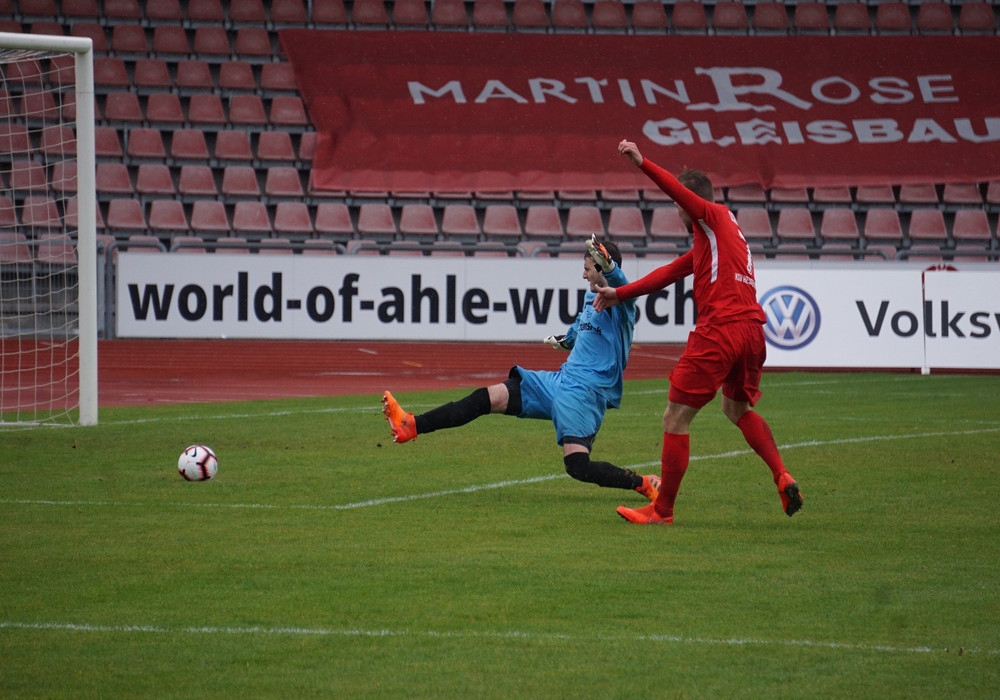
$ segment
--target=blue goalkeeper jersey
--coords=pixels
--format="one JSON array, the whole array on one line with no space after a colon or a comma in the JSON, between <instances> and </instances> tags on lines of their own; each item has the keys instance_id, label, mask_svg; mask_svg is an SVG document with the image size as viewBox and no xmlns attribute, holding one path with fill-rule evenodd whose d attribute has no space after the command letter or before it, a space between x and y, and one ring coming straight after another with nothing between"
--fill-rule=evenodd
<instances>
[{"instance_id":1,"label":"blue goalkeeper jersey","mask_svg":"<svg viewBox=\"0 0 1000 700\"><path fill-rule=\"evenodd\" d=\"M584 298L584 307L566 333L565 343L572 351L560 370L564 377L575 384L588 387L604 399L606 406L616 408L620 406L623 388L623 373L627 363L636 321L635 300L628 300L599 313L592 306L597 293L588 290ZM616 265L604 276L609 286L618 287L629 282L620 267Z\"/></svg>"}]
</instances>

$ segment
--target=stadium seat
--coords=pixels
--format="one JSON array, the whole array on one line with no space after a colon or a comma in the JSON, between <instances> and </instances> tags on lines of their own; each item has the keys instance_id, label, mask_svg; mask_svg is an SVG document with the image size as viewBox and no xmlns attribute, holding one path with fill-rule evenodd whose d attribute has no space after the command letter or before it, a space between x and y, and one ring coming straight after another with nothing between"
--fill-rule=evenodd
<instances>
[{"instance_id":1,"label":"stadium seat","mask_svg":"<svg viewBox=\"0 0 1000 700\"><path fill-rule=\"evenodd\" d=\"M525 218L524 235L530 239L544 240L552 242L558 242L564 237L564 230L561 220L559 210L553 205L536 204L527 207Z\"/></svg>"},{"instance_id":2,"label":"stadium seat","mask_svg":"<svg viewBox=\"0 0 1000 700\"><path fill-rule=\"evenodd\" d=\"M220 127L227 122L226 116L221 98L215 94L206 92L191 95L188 104L188 120L192 126L201 128Z\"/></svg>"},{"instance_id":3,"label":"stadium seat","mask_svg":"<svg viewBox=\"0 0 1000 700\"><path fill-rule=\"evenodd\" d=\"M437 237L439 231L433 208L429 204L413 203L407 203L402 206L399 223L399 231L404 239L431 240Z\"/></svg>"},{"instance_id":4,"label":"stadium seat","mask_svg":"<svg viewBox=\"0 0 1000 700\"><path fill-rule=\"evenodd\" d=\"M547 8L543 0L514 0L511 17L512 25L516 31L534 31L545 32L551 27Z\"/></svg>"},{"instance_id":5,"label":"stadium seat","mask_svg":"<svg viewBox=\"0 0 1000 700\"><path fill-rule=\"evenodd\" d=\"M208 62L196 60L182 60L177 63L175 83L181 94L194 94L198 92L214 90L215 85Z\"/></svg>"},{"instance_id":6,"label":"stadium seat","mask_svg":"<svg viewBox=\"0 0 1000 700\"><path fill-rule=\"evenodd\" d=\"M0 228L9 228L16 227L20 223L17 214L15 204L11 196L0 195Z\"/></svg>"},{"instance_id":7,"label":"stadium seat","mask_svg":"<svg viewBox=\"0 0 1000 700\"><path fill-rule=\"evenodd\" d=\"M192 46L185 29L181 25L159 24L153 28L152 51L155 57L176 60L180 57L189 57L192 52ZM200 47L197 52L201 54Z\"/></svg>"},{"instance_id":8,"label":"stadium seat","mask_svg":"<svg viewBox=\"0 0 1000 700\"><path fill-rule=\"evenodd\" d=\"M128 168L124 163L100 163L96 165L95 186L99 198L103 198L102 195L125 196L135 194L135 189L132 183Z\"/></svg>"},{"instance_id":9,"label":"stadium seat","mask_svg":"<svg viewBox=\"0 0 1000 700\"><path fill-rule=\"evenodd\" d=\"M669 23L663 3L658 0L637 0L632 5L630 23L634 31L638 34L648 33L653 34L663 34L669 29Z\"/></svg>"},{"instance_id":10,"label":"stadium seat","mask_svg":"<svg viewBox=\"0 0 1000 700\"><path fill-rule=\"evenodd\" d=\"M1 231L0 236L0 269L9 266L29 267L34 259L26 237L23 233L14 231ZM5 226L7 212L4 201L0 200L0 226ZM12 216L14 212L12 202L8 214Z\"/></svg>"},{"instance_id":11,"label":"stadium seat","mask_svg":"<svg viewBox=\"0 0 1000 700\"><path fill-rule=\"evenodd\" d=\"M198 200L193 203L190 222L193 232L198 233L219 235L229 233L230 226L225 207L221 202L213 200Z\"/></svg>"},{"instance_id":12,"label":"stadium seat","mask_svg":"<svg viewBox=\"0 0 1000 700\"><path fill-rule=\"evenodd\" d=\"M55 202L52 198L41 195L30 195L23 200L21 211L21 222L25 228L38 230L57 229L61 228L62 222Z\"/></svg>"},{"instance_id":13,"label":"stadium seat","mask_svg":"<svg viewBox=\"0 0 1000 700\"><path fill-rule=\"evenodd\" d=\"M857 187L855 195L856 202L861 205L886 204L895 204L896 198L891 186L887 185L863 185Z\"/></svg>"},{"instance_id":14,"label":"stadium seat","mask_svg":"<svg viewBox=\"0 0 1000 700\"><path fill-rule=\"evenodd\" d=\"M354 234L354 227L351 221L349 208L343 202L324 202L316 205L315 218L315 229L318 234L331 236L339 240L347 240Z\"/></svg>"},{"instance_id":15,"label":"stadium seat","mask_svg":"<svg viewBox=\"0 0 1000 700\"><path fill-rule=\"evenodd\" d=\"M61 195L75 194L77 190L77 160L66 160L53 163L52 172L50 178L50 188L52 192Z\"/></svg>"},{"instance_id":16,"label":"stadium seat","mask_svg":"<svg viewBox=\"0 0 1000 700\"><path fill-rule=\"evenodd\" d=\"M446 28L467 27L469 24L469 15L462 0L435 0L431 9L431 22L434 27L439 28Z\"/></svg>"},{"instance_id":17,"label":"stadium seat","mask_svg":"<svg viewBox=\"0 0 1000 700\"><path fill-rule=\"evenodd\" d=\"M173 85L168 66L165 60L144 58L136 61L133 73L133 81L140 94L156 91L162 91L169 90Z\"/></svg>"},{"instance_id":18,"label":"stadium seat","mask_svg":"<svg viewBox=\"0 0 1000 700\"><path fill-rule=\"evenodd\" d=\"M94 83L97 88L127 88L132 85L123 59L117 57L99 56L94 58Z\"/></svg>"},{"instance_id":19,"label":"stadium seat","mask_svg":"<svg viewBox=\"0 0 1000 700\"><path fill-rule=\"evenodd\" d=\"M307 239L303 241L301 254L306 255L336 255L340 252L335 245L334 241L326 239Z\"/></svg>"},{"instance_id":20,"label":"stadium seat","mask_svg":"<svg viewBox=\"0 0 1000 700\"><path fill-rule=\"evenodd\" d=\"M220 0L197 0L197 2L187 2L187 20L190 25L196 27L206 24L210 25L215 24L221 26L225 25L226 17Z\"/></svg>"},{"instance_id":21,"label":"stadium seat","mask_svg":"<svg viewBox=\"0 0 1000 700\"><path fill-rule=\"evenodd\" d=\"M146 160L153 160L162 162L167 156L160 129L146 128L131 128L126 135L127 144L126 154L130 161L135 162Z\"/></svg>"},{"instance_id":22,"label":"stadium seat","mask_svg":"<svg viewBox=\"0 0 1000 700\"><path fill-rule=\"evenodd\" d=\"M505 240L515 242L520 239L523 234L517 208L511 204L488 204L485 208L482 228L484 236L490 240Z\"/></svg>"},{"instance_id":23,"label":"stadium seat","mask_svg":"<svg viewBox=\"0 0 1000 700\"><path fill-rule=\"evenodd\" d=\"M293 254L294 252L292 243L290 239L285 237L275 237L271 238L264 238L258 241L258 254Z\"/></svg>"},{"instance_id":24,"label":"stadium seat","mask_svg":"<svg viewBox=\"0 0 1000 700\"><path fill-rule=\"evenodd\" d=\"M756 184L748 184L744 185L732 186L727 189L725 200L728 202L736 204L747 203L765 203L767 199L766 193L760 185Z\"/></svg>"},{"instance_id":25,"label":"stadium seat","mask_svg":"<svg viewBox=\"0 0 1000 700\"><path fill-rule=\"evenodd\" d=\"M256 159L260 164L281 163L292 163L296 161L296 155L294 151L290 134L285 131L266 131L260 133L256 151Z\"/></svg>"},{"instance_id":26,"label":"stadium seat","mask_svg":"<svg viewBox=\"0 0 1000 700\"><path fill-rule=\"evenodd\" d=\"M991 239L990 223L986 212L982 209L960 209L955 212L952 228L952 237L957 244L983 244L989 247Z\"/></svg>"},{"instance_id":27,"label":"stadium seat","mask_svg":"<svg viewBox=\"0 0 1000 700\"><path fill-rule=\"evenodd\" d=\"M931 184L905 184L900 186L897 202L906 209L915 205L935 205L939 203L939 197L935 186Z\"/></svg>"},{"instance_id":28,"label":"stadium seat","mask_svg":"<svg viewBox=\"0 0 1000 700\"><path fill-rule=\"evenodd\" d=\"M98 158L117 159L122 157L123 153L122 145L117 131L114 127L104 126L95 126L95 156ZM2 152L2 147L4 140L0 132L0 152Z\"/></svg>"},{"instance_id":29,"label":"stadium seat","mask_svg":"<svg viewBox=\"0 0 1000 700\"><path fill-rule=\"evenodd\" d=\"M117 55L127 59L135 59L149 55L150 45L143 27L138 24L120 24L113 27L111 38L111 49Z\"/></svg>"},{"instance_id":30,"label":"stadium seat","mask_svg":"<svg viewBox=\"0 0 1000 700\"><path fill-rule=\"evenodd\" d=\"M54 0L19 0L18 9L20 13L22 21L26 23L31 23L46 19L50 19L58 15Z\"/></svg>"},{"instance_id":31,"label":"stadium seat","mask_svg":"<svg viewBox=\"0 0 1000 700\"><path fill-rule=\"evenodd\" d=\"M933 242L939 246L947 244L947 231L943 214L938 208L918 208L911 211L908 232L908 236L911 241Z\"/></svg>"},{"instance_id":32,"label":"stadium seat","mask_svg":"<svg viewBox=\"0 0 1000 700\"><path fill-rule=\"evenodd\" d=\"M180 169L177 190L182 199L186 201L192 201L196 199L214 198L219 194L213 173L210 167L206 165L183 165Z\"/></svg>"},{"instance_id":33,"label":"stadium seat","mask_svg":"<svg viewBox=\"0 0 1000 700\"><path fill-rule=\"evenodd\" d=\"M268 93L279 92L299 92L292 64L284 62L279 63L266 63L261 66L260 81L260 88L263 92L265 97L269 96Z\"/></svg>"},{"instance_id":34,"label":"stadium seat","mask_svg":"<svg viewBox=\"0 0 1000 700\"><path fill-rule=\"evenodd\" d=\"M233 216L233 230L240 233L270 234L272 227L266 206L260 201L240 201L235 204Z\"/></svg>"},{"instance_id":35,"label":"stadium seat","mask_svg":"<svg viewBox=\"0 0 1000 700\"><path fill-rule=\"evenodd\" d=\"M587 32L589 25L589 21L583 0L553 0L551 11L551 22L555 32Z\"/></svg>"},{"instance_id":36,"label":"stadium seat","mask_svg":"<svg viewBox=\"0 0 1000 700\"><path fill-rule=\"evenodd\" d=\"M200 236L190 235L174 235L171 240L170 252L175 253L192 253L201 254L206 252L205 241Z\"/></svg>"},{"instance_id":37,"label":"stadium seat","mask_svg":"<svg viewBox=\"0 0 1000 700\"><path fill-rule=\"evenodd\" d=\"M166 22L174 22L181 23L184 18L179 0L146 0L145 4L144 15L148 24L156 25Z\"/></svg>"},{"instance_id":38,"label":"stadium seat","mask_svg":"<svg viewBox=\"0 0 1000 700\"><path fill-rule=\"evenodd\" d=\"M300 96L280 95L272 98L269 114L270 125L277 127L290 127L299 128L308 126L310 123Z\"/></svg>"},{"instance_id":39,"label":"stadium seat","mask_svg":"<svg viewBox=\"0 0 1000 700\"><path fill-rule=\"evenodd\" d=\"M772 205L779 207L786 205L807 205L809 202L809 195L808 190L804 187L776 187L769 190L768 196Z\"/></svg>"},{"instance_id":40,"label":"stadium seat","mask_svg":"<svg viewBox=\"0 0 1000 700\"><path fill-rule=\"evenodd\" d=\"M238 94L230 97L229 108L229 121L232 125L243 128L254 127L265 127L268 122L263 103L260 97L256 95L244 95Z\"/></svg>"},{"instance_id":41,"label":"stadium seat","mask_svg":"<svg viewBox=\"0 0 1000 700\"><path fill-rule=\"evenodd\" d=\"M222 91L251 92L256 91L257 87L252 65L244 61L227 61L219 64L219 72L218 85Z\"/></svg>"},{"instance_id":42,"label":"stadium seat","mask_svg":"<svg viewBox=\"0 0 1000 700\"><path fill-rule=\"evenodd\" d=\"M110 201L108 205L108 212L106 220L106 227L117 237L131 233L145 233L147 229L147 224L140 200L132 198L118 198Z\"/></svg>"},{"instance_id":43,"label":"stadium seat","mask_svg":"<svg viewBox=\"0 0 1000 700\"><path fill-rule=\"evenodd\" d=\"M0 124L0 154L21 153L26 153L31 151L32 147L27 127L21 124L5 122Z\"/></svg>"},{"instance_id":44,"label":"stadium seat","mask_svg":"<svg viewBox=\"0 0 1000 700\"><path fill-rule=\"evenodd\" d=\"M996 30L996 19L991 3L970 0L961 4L957 25L961 34L994 34Z\"/></svg>"},{"instance_id":45,"label":"stadium seat","mask_svg":"<svg viewBox=\"0 0 1000 700\"><path fill-rule=\"evenodd\" d=\"M38 151L48 159L69 157L76 155L76 140L71 128L64 125L49 125L42 128Z\"/></svg>"},{"instance_id":46,"label":"stadium seat","mask_svg":"<svg viewBox=\"0 0 1000 700\"><path fill-rule=\"evenodd\" d=\"M921 3L918 9L916 20L916 29L919 34L939 34L950 35L954 33L955 23L950 2L943 0L930 0Z\"/></svg>"},{"instance_id":47,"label":"stadium seat","mask_svg":"<svg viewBox=\"0 0 1000 700\"><path fill-rule=\"evenodd\" d=\"M264 195L270 199L302 198L304 193L298 169L290 166L272 166L267 169L265 178Z\"/></svg>"},{"instance_id":48,"label":"stadium seat","mask_svg":"<svg viewBox=\"0 0 1000 700\"><path fill-rule=\"evenodd\" d=\"M142 198L163 197L173 197L176 193L173 179L169 167L163 164L150 163L140 165L136 177L135 190Z\"/></svg>"},{"instance_id":49,"label":"stadium seat","mask_svg":"<svg viewBox=\"0 0 1000 700\"><path fill-rule=\"evenodd\" d=\"M709 26L708 19L704 5L698 0L682 0L674 4L671 22L674 31L679 34L707 34Z\"/></svg>"},{"instance_id":50,"label":"stadium seat","mask_svg":"<svg viewBox=\"0 0 1000 700\"><path fill-rule=\"evenodd\" d=\"M848 208L827 208L822 211L819 233L824 242L829 241L837 243L849 243L856 247L860 247L860 233L855 212Z\"/></svg>"},{"instance_id":51,"label":"stadium seat","mask_svg":"<svg viewBox=\"0 0 1000 700\"><path fill-rule=\"evenodd\" d=\"M218 254L249 254L250 250L247 244L247 239L241 236L229 235L230 236L220 237L214 243L214 251Z\"/></svg>"},{"instance_id":52,"label":"stadium seat","mask_svg":"<svg viewBox=\"0 0 1000 700\"><path fill-rule=\"evenodd\" d=\"M796 4L792 20L794 31L798 34L817 34L826 35L830 33L831 26L828 5L824 2L803 1Z\"/></svg>"},{"instance_id":53,"label":"stadium seat","mask_svg":"<svg viewBox=\"0 0 1000 700\"><path fill-rule=\"evenodd\" d=\"M100 11L96 0L62 0L61 5L61 10L63 17L69 19L72 25L77 18L97 19L100 15Z\"/></svg>"},{"instance_id":54,"label":"stadium seat","mask_svg":"<svg viewBox=\"0 0 1000 700\"><path fill-rule=\"evenodd\" d=\"M762 207L747 206L739 209L736 214L737 221L747 241L752 244L756 243L769 246L773 243L773 232L768 211Z\"/></svg>"},{"instance_id":55,"label":"stadium seat","mask_svg":"<svg viewBox=\"0 0 1000 700\"><path fill-rule=\"evenodd\" d=\"M264 25L267 20L264 4L261 0L230 0L228 11L228 19L231 26L236 27L242 25L250 25L257 26Z\"/></svg>"},{"instance_id":56,"label":"stadium seat","mask_svg":"<svg viewBox=\"0 0 1000 700\"><path fill-rule=\"evenodd\" d=\"M215 159L221 164L252 162L253 158L249 135L246 131L232 130L225 130L217 133L214 152Z\"/></svg>"},{"instance_id":57,"label":"stadium seat","mask_svg":"<svg viewBox=\"0 0 1000 700\"><path fill-rule=\"evenodd\" d=\"M1000 208L1000 179L992 180L986 183L985 203L993 210Z\"/></svg>"},{"instance_id":58,"label":"stadium seat","mask_svg":"<svg viewBox=\"0 0 1000 700\"><path fill-rule=\"evenodd\" d=\"M274 52L268 31L264 27L249 26L238 28L235 41L235 55L242 59L257 62L269 61L273 58Z\"/></svg>"},{"instance_id":59,"label":"stadium seat","mask_svg":"<svg viewBox=\"0 0 1000 700\"><path fill-rule=\"evenodd\" d=\"M229 200L248 198L258 199L260 195L260 189L257 178L257 172L252 166L234 165L224 167L221 185L221 194Z\"/></svg>"},{"instance_id":60,"label":"stadium seat","mask_svg":"<svg viewBox=\"0 0 1000 700\"><path fill-rule=\"evenodd\" d=\"M60 55L51 58L49 64L49 73L47 77L49 83L62 89L72 87L75 83L75 60L72 56ZM69 95L64 94L63 97L64 105Z\"/></svg>"},{"instance_id":61,"label":"stadium seat","mask_svg":"<svg viewBox=\"0 0 1000 700\"><path fill-rule=\"evenodd\" d=\"M17 195L35 192L44 192L47 188L48 183L45 168L41 162L24 158L13 159L9 165L10 187Z\"/></svg>"},{"instance_id":62,"label":"stadium seat","mask_svg":"<svg viewBox=\"0 0 1000 700\"><path fill-rule=\"evenodd\" d=\"M872 26L868 6L862 2L837 2L834 14L833 26L835 33L839 35L849 34L870 34Z\"/></svg>"},{"instance_id":63,"label":"stadium seat","mask_svg":"<svg viewBox=\"0 0 1000 700\"><path fill-rule=\"evenodd\" d=\"M177 129L172 134L170 156L173 164L196 163L207 163L210 157L204 132L199 129Z\"/></svg>"},{"instance_id":64,"label":"stadium seat","mask_svg":"<svg viewBox=\"0 0 1000 700\"><path fill-rule=\"evenodd\" d=\"M653 209L651 217L649 231L651 242L662 242L667 241L688 243L690 234L681 219L677 210L674 206L663 206Z\"/></svg>"},{"instance_id":65,"label":"stadium seat","mask_svg":"<svg viewBox=\"0 0 1000 700\"><path fill-rule=\"evenodd\" d=\"M138 0L103 0L102 4L104 21L110 24L125 23L138 23L142 17L142 13L140 9Z\"/></svg>"},{"instance_id":66,"label":"stadium seat","mask_svg":"<svg viewBox=\"0 0 1000 700\"><path fill-rule=\"evenodd\" d=\"M634 188L626 189L612 188L601 189L599 193L599 198L604 202L619 202L636 203L640 201L640 197L639 190Z\"/></svg>"},{"instance_id":67,"label":"stadium seat","mask_svg":"<svg viewBox=\"0 0 1000 700\"><path fill-rule=\"evenodd\" d=\"M193 44L193 53L203 60L215 61L230 60L232 53L229 36L224 27L212 24L202 24L195 29Z\"/></svg>"},{"instance_id":68,"label":"stadium seat","mask_svg":"<svg viewBox=\"0 0 1000 700\"><path fill-rule=\"evenodd\" d=\"M65 201L64 206L64 223L67 228L74 229L78 228L79 219L78 216L78 200L75 196ZM98 229L103 229L105 226L103 217L99 207L95 210L96 218L96 224Z\"/></svg>"},{"instance_id":69,"label":"stadium seat","mask_svg":"<svg viewBox=\"0 0 1000 700\"><path fill-rule=\"evenodd\" d=\"M981 193L977 184L973 183L946 183L943 188L942 201L946 206L964 206L968 205L979 206L983 205L983 198Z\"/></svg>"},{"instance_id":70,"label":"stadium seat","mask_svg":"<svg viewBox=\"0 0 1000 700\"><path fill-rule=\"evenodd\" d=\"M898 214L894 209L886 207L875 207L867 209L863 233L866 240L880 242L889 242L898 246L902 241L902 227Z\"/></svg>"},{"instance_id":71,"label":"stadium seat","mask_svg":"<svg viewBox=\"0 0 1000 700\"><path fill-rule=\"evenodd\" d=\"M469 238L476 240L482 232L478 220L475 208L471 205L454 203L445 205L442 215L441 231L447 239L458 239Z\"/></svg>"},{"instance_id":72,"label":"stadium seat","mask_svg":"<svg viewBox=\"0 0 1000 700\"><path fill-rule=\"evenodd\" d=\"M389 17L383 0L353 0L351 15L352 22L356 28L365 29L387 29L389 24Z\"/></svg>"},{"instance_id":73,"label":"stadium seat","mask_svg":"<svg viewBox=\"0 0 1000 700\"><path fill-rule=\"evenodd\" d=\"M790 23L787 11L783 2L772 0L763 0L753 5L753 17L751 26L755 35L779 35L788 34L790 29Z\"/></svg>"},{"instance_id":74,"label":"stadium seat","mask_svg":"<svg viewBox=\"0 0 1000 700\"><path fill-rule=\"evenodd\" d=\"M593 234L597 234L599 238L605 236L605 229L600 211L596 206L588 205L577 205L569 207L566 220L565 234L573 240L580 240L588 238Z\"/></svg>"},{"instance_id":75,"label":"stadium seat","mask_svg":"<svg viewBox=\"0 0 1000 700\"><path fill-rule=\"evenodd\" d=\"M508 24L507 10L502 0L474 0L472 16L472 24L475 29L481 31L506 31Z\"/></svg>"},{"instance_id":76,"label":"stadium seat","mask_svg":"<svg viewBox=\"0 0 1000 700\"><path fill-rule=\"evenodd\" d=\"M357 229L363 238L380 239L393 238L396 232L396 227L390 205L380 202L364 202L359 207Z\"/></svg>"},{"instance_id":77,"label":"stadium seat","mask_svg":"<svg viewBox=\"0 0 1000 700\"><path fill-rule=\"evenodd\" d=\"M792 241L803 242L813 246L816 242L816 232L811 210L804 207L786 207L779 210L776 228L779 244L785 241Z\"/></svg>"},{"instance_id":78,"label":"stadium seat","mask_svg":"<svg viewBox=\"0 0 1000 700\"><path fill-rule=\"evenodd\" d=\"M184 234L188 231L189 226L182 202L168 199L159 199L151 202L149 213L149 228L153 233L168 233L171 237Z\"/></svg>"},{"instance_id":79,"label":"stadium seat","mask_svg":"<svg viewBox=\"0 0 1000 700\"><path fill-rule=\"evenodd\" d=\"M306 204L300 201L286 201L278 203L275 209L274 226L274 231L279 234L296 235L300 236L313 234L313 227L308 208Z\"/></svg>"},{"instance_id":80,"label":"stadium seat","mask_svg":"<svg viewBox=\"0 0 1000 700\"><path fill-rule=\"evenodd\" d=\"M897 34L906 35L912 33L913 23L908 3L898 0L887 0L877 3L875 17L875 28L877 33L881 35Z\"/></svg>"},{"instance_id":81,"label":"stadium seat","mask_svg":"<svg viewBox=\"0 0 1000 700\"><path fill-rule=\"evenodd\" d=\"M642 212L638 206L617 206L610 209L607 231L608 235L615 241L630 241L634 243L641 243L645 241L646 235L646 230Z\"/></svg>"},{"instance_id":82,"label":"stadium seat","mask_svg":"<svg viewBox=\"0 0 1000 700\"><path fill-rule=\"evenodd\" d=\"M746 8L743 3L732 0L721 0L714 5L711 21L711 25L717 35L741 35L748 33L749 25Z\"/></svg>"},{"instance_id":83,"label":"stadium seat","mask_svg":"<svg viewBox=\"0 0 1000 700\"><path fill-rule=\"evenodd\" d=\"M306 7L306 3L301 0L274 0L270 3L269 22L269 28L276 29L295 26L300 27L304 27L308 20L308 15Z\"/></svg>"},{"instance_id":84,"label":"stadium seat","mask_svg":"<svg viewBox=\"0 0 1000 700\"><path fill-rule=\"evenodd\" d=\"M345 27L347 24L347 13L344 5L343 0L314 0L310 3L311 7L311 14L310 21L316 26L320 28L329 27Z\"/></svg>"},{"instance_id":85,"label":"stadium seat","mask_svg":"<svg viewBox=\"0 0 1000 700\"><path fill-rule=\"evenodd\" d=\"M59 111L51 91L39 88L29 88L24 91L19 101L19 112L29 123L34 124L41 122L57 120L59 116Z\"/></svg>"},{"instance_id":86,"label":"stadium seat","mask_svg":"<svg viewBox=\"0 0 1000 700\"><path fill-rule=\"evenodd\" d=\"M161 128L174 128L185 123L185 118L179 96L173 93L153 93L147 98L146 113L146 120L150 126Z\"/></svg>"},{"instance_id":87,"label":"stadium seat","mask_svg":"<svg viewBox=\"0 0 1000 700\"><path fill-rule=\"evenodd\" d=\"M597 201L597 193L596 189L560 189L555 191L556 200L564 205L574 206L578 203L589 203Z\"/></svg>"},{"instance_id":88,"label":"stadium seat","mask_svg":"<svg viewBox=\"0 0 1000 700\"><path fill-rule=\"evenodd\" d=\"M129 91L118 91L109 93L105 97L105 102L103 113L106 120L113 122L127 122L140 123L144 121L144 117L137 94Z\"/></svg>"},{"instance_id":89,"label":"stadium seat","mask_svg":"<svg viewBox=\"0 0 1000 700\"><path fill-rule=\"evenodd\" d=\"M63 234L48 234L41 236L35 249L36 262L48 269L75 266L78 262L75 245L69 235Z\"/></svg>"},{"instance_id":90,"label":"stadium seat","mask_svg":"<svg viewBox=\"0 0 1000 700\"><path fill-rule=\"evenodd\" d=\"M812 194L813 203L817 205L836 204L849 204L853 203L853 198L849 188L845 186L826 186L822 187L814 187Z\"/></svg>"},{"instance_id":91,"label":"stadium seat","mask_svg":"<svg viewBox=\"0 0 1000 700\"><path fill-rule=\"evenodd\" d=\"M591 17L591 25L595 33L625 33L628 29L628 18L624 3L620 0L597 0L592 4Z\"/></svg>"}]
</instances>

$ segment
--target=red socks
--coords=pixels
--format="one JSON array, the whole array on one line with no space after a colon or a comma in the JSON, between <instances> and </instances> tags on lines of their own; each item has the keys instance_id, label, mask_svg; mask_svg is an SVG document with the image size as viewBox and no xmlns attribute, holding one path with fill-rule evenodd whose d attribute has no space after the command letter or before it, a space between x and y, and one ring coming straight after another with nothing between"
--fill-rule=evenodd
<instances>
[{"instance_id":1,"label":"red socks","mask_svg":"<svg viewBox=\"0 0 1000 700\"><path fill-rule=\"evenodd\" d=\"M688 466L690 450L690 438L688 434L682 434L664 433L661 461L661 483L658 497L654 503L655 511L662 517L672 516L674 503L682 480Z\"/></svg>"},{"instance_id":2,"label":"red socks","mask_svg":"<svg viewBox=\"0 0 1000 700\"><path fill-rule=\"evenodd\" d=\"M786 471L771 430L764 418L752 410L746 412L736 423L748 444L764 461L771 470L775 484L778 483L781 473Z\"/></svg>"}]
</instances>

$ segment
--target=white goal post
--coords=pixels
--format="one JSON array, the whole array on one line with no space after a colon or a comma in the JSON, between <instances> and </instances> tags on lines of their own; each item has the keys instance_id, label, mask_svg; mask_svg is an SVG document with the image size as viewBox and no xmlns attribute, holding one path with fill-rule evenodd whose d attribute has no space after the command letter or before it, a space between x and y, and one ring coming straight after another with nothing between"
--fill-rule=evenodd
<instances>
[{"instance_id":1,"label":"white goal post","mask_svg":"<svg viewBox=\"0 0 1000 700\"><path fill-rule=\"evenodd\" d=\"M98 420L97 344L98 328L97 223L93 51L90 38L6 33L0 31L0 90L8 108L0 139L5 148L0 155L7 174L3 202L11 201L11 226L0 226L0 232L12 234L0 251L15 250L14 237L24 236L33 255L47 245L46 237L31 228L37 219L25 209L35 204L33 190L14 190L18 178L27 177L34 188L34 176L15 175L15 170L35 168L49 176L75 152L75 194L57 205L60 232L76 242L75 291L61 294L67 306L59 313L70 320L45 336L38 335L37 300L20 297L4 306L7 319L0 318L0 426L9 423L57 423L72 419L72 408L77 408L79 425L95 425ZM20 61L56 66L58 58L74 58L75 121L61 123L66 110L57 108L70 93L68 82L54 87L53 81L24 79L25 73L13 66ZM53 119L59 132L75 134L75 142L57 147L59 162L50 162L41 142ZM39 263L23 286L38 289ZM58 344L69 346L76 335L76 350L62 354L51 349ZM41 113L26 109L32 100L44 106ZM29 144L24 152L17 151L20 141ZM69 210L71 198L76 224Z\"/></svg>"}]
</instances>

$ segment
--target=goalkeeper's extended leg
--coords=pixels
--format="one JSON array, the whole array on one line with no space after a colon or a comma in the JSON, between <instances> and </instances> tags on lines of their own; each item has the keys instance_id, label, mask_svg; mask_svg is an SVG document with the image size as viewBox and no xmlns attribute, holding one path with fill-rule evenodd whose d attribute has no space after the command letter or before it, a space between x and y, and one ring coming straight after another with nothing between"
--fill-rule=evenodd
<instances>
[{"instance_id":1,"label":"goalkeeper's extended leg","mask_svg":"<svg viewBox=\"0 0 1000 700\"><path fill-rule=\"evenodd\" d=\"M479 388L466 397L456 402L450 402L425 413L416 416L403 410L388 391L384 392L382 400L384 414L389 422L394 438L394 442L401 443L415 439L417 435L433 432L437 430L456 427L464 425L481 416L491 413L491 403L488 388Z\"/></svg>"},{"instance_id":2,"label":"goalkeeper's extended leg","mask_svg":"<svg viewBox=\"0 0 1000 700\"><path fill-rule=\"evenodd\" d=\"M660 478L653 475L639 475L629 470L619 467L607 462L591 460L588 452L578 451L564 455L564 463L566 471L571 477L580 481L596 484L603 487L633 490L643 495L651 501L656 499L659 490Z\"/></svg>"}]
</instances>

